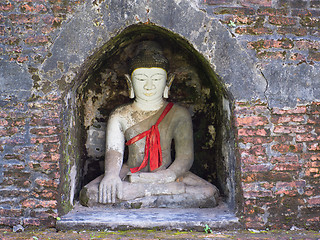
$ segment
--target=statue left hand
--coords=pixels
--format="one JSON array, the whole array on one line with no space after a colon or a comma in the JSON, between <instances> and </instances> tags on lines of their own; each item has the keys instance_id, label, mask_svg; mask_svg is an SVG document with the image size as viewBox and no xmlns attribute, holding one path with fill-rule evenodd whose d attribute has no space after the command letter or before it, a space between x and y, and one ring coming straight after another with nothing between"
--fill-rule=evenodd
<instances>
[{"instance_id":1,"label":"statue left hand","mask_svg":"<svg viewBox=\"0 0 320 240\"><path fill-rule=\"evenodd\" d=\"M168 169L164 170L162 170L154 172L140 172L134 173L129 176L129 181L132 183L165 183L174 182L176 179L176 175L172 170Z\"/></svg>"}]
</instances>

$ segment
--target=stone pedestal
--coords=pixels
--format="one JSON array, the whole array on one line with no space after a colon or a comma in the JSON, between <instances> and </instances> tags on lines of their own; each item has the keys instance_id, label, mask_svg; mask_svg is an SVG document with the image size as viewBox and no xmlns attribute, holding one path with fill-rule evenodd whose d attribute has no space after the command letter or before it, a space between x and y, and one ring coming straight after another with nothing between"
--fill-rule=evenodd
<instances>
[{"instance_id":1,"label":"stone pedestal","mask_svg":"<svg viewBox=\"0 0 320 240\"><path fill-rule=\"evenodd\" d=\"M240 228L239 219L228 209L226 205L222 203L218 207L202 209L197 208L175 209L162 208L142 209L119 209L103 207L92 207L90 208L78 205L70 212L58 221L56 227L59 230L81 230L85 229L98 230L110 230L145 229L155 229L188 230L204 231L203 230L206 224L213 230L222 229L233 229Z\"/></svg>"}]
</instances>

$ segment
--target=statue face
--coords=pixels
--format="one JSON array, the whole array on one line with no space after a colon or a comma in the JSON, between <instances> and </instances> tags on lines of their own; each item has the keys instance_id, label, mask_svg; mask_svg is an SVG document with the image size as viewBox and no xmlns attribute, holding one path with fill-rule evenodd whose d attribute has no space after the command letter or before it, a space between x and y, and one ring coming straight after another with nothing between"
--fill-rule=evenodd
<instances>
[{"instance_id":1,"label":"statue face","mask_svg":"<svg viewBox=\"0 0 320 240\"><path fill-rule=\"evenodd\" d=\"M166 86L167 74L165 70L161 68L138 68L133 71L133 72L131 77L133 86L133 88L136 98L141 100L150 101L162 98L162 95Z\"/></svg>"}]
</instances>

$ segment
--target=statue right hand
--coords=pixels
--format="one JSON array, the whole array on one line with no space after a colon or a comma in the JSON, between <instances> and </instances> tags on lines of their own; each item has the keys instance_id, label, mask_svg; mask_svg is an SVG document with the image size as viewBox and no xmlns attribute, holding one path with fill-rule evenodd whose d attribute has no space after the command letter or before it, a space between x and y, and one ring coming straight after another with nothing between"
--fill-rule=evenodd
<instances>
[{"instance_id":1,"label":"statue right hand","mask_svg":"<svg viewBox=\"0 0 320 240\"><path fill-rule=\"evenodd\" d=\"M122 197L122 182L119 176L107 175L105 175L103 179L101 181L99 187L99 202L104 204L109 203L115 203L117 196L120 200Z\"/></svg>"}]
</instances>

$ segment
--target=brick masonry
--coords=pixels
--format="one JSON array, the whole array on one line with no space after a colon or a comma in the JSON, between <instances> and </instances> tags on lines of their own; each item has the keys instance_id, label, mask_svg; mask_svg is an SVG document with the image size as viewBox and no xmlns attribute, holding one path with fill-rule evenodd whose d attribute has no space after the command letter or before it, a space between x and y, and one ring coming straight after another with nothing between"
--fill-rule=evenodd
<instances>
[{"instance_id":1,"label":"brick masonry","mask_svg":"<svg viewBox=\"0 0 320 240\"><path fill-rule=\"evenodd\" d=\"M59 205L62 200L59 194L61 163L63 93L70 87L68 78L53 77L64 71L64 64L56 61L57 69L45 75L41 72L46 60L52 55L52 47L57 41L59 35L76 14L78 9L85 5L85 1L33 0L9 0L0 2L0 60L2 66L6 66L2 84L0 106L0 226L14 226L20 224L26 226L54 226L58 212ZM293 226L316 229L319 225L320 205L320 148L319 144L320 122L319 118L320 106L319 97L313 100L308 98L309 90L295 98L289 98L296 92L290 92L280 105L271 101L278 94L266 89L264 97L257 101L243 100L241 97L234 99L234 112L237 152L237 159L241 164L241 184L243 192L243 211L238 212L246 228L282 228L289 229ZM220 22L262 72L266 69L282 65L299 67L304 66L319 70L314 76L319 76L320 48L320 4L318 0L262 0L198 0L198 7L205 10L206 16ZM264 74L268 87L282 87L281 81L272 83L272 75ZM314 83L303 79L303 85L299 89L303 92ZM101 1L90 2L98 12ZM96 19L97 28L101 26L100 15ZM312 93L316 94L317 88L313 86ZM27 69L27 72L17 71L16 69Z\"/></svg>"},{"instance_id":2,"label":"brick masonry","mask_svg":"<svg viewBox=\"0 0 320 240\"><path fill-rule=\"evenodd\" d=\"M264 104L258 103L250 104L243 102L237 102L235 111L238 134L238 147L241 158L243 194L245 199L244 204L245 223L248 228L274 227L287 229L294 225L298 227L316 227L319 220L319 205L320 191L319 186L320 168L318 143L320 138L319 132L320 122L319 116L320 102L314 102L307 106L303 105L292 109L282 109L276 108L270 109Z\"/></svg>"}]
</instances>

